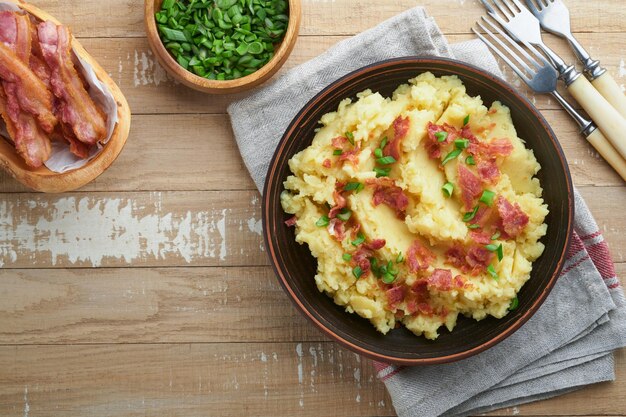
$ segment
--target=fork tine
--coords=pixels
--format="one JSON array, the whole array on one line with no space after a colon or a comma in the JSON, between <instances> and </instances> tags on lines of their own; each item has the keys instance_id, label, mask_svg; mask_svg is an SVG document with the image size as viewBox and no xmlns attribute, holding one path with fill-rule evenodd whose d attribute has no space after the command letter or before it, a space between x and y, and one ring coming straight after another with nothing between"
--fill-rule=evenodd
<instances>
[{"instance_id":1,"label":"fork tine","mask_svg":"<svg viewBox=\"0 0 626 417\"><path fill-rule=\"evenodd\" d=\"M539 0L537 2L538 5L536 5L534 0L525 0L525 2L527 6L533 14L535 14L539 13L541 8L542 8L541 1Z\"/></svg>"},{"instance_id":2,"label":"fork tine","mask_svg":"<svg viewBox=\"0 0 626 417\"><path fill-rule=\"evenodd\" d=\"M538 69L540 69L544 66L549 66L551 65L539 51L535 47L528 43L524 41L519 41L527 48L532 52L535 57L534 58L524 49L519 46L518 42L515 41L503 31L496 25L483 17L482 18L490 27L504 38L512 46L520 53L531 63ZM539 61L538 63L537 58Z\"/></svg>"},{"instance_id":3,"label":"fork tine","mask_svg":"<svg viewBox=\"0 0 626 417\"><path fill-rule=\"evenodd\" d=\"M518 7L519 12L522 12L525 8L519 0L512 0L514 4Z\"/></svg>"},{"instance_id":4,"label":"fork tine","mask_svg":"<svg viewBox=\"0 0 626 417\"><path fill-rule=\"evenodd\" d=\"M492 6L490 2L486 0L480 0L483 5L486 9L488 14L493 17L499 16L498 15L496 11Z\"/></svg>"},{"instance_id":5,"label":"fork tine","mask_svg":"<svg viewBox=\"0 0 626 417\"><path fill-rule=\"evenodd\" d=\"M494 19L499 23L503 25L507 24L506 23L506 19L505 21L500 15L492 6L487 0L480 0L483 5L486 9L489 16L490 16Z\"/></svg>"},{"instance_id":6,"label":"fork tine","mask_svg":"<svg viewBox=\"0 0 626 417\"><path fill-rule=\"evenodd\" d=\"M526 82L530 82L529 77L522 71L502 52L485 37L474 28L472 27L471 29L478 37L483 42L497 55L521 78ZM477 26L481 28L484 32L491 33L479 22L477 22ZM497 40L497 38L491 34L493 36L490 36L492 39Z\"/></svg>"},{"instance_id":7,"label":"fork tine","mask_svg":"<svg viewBox=\"0 0 626 417\"><path fill-rule=\"evenodd\" d=\"M544 55L537 50L534 46L528 43L524 42L524 45L535 55L536 59L537 57L544 65L553 66L544 56Z\"/></svg>"},{"instance_id":8,"label":"fork tine","mask_svg":"<svg viewBox=\"0 0 626 417\"><path fill-rule=\"evenodd\" d=\"M511 20L513 16L513 14L508 14L512 12L506 7L502 4L504 2L501 0L492 0L493 2L498 8L505 17L509 20Z\"/></svg>"},{"instance_id":9,"label":"fork tine","mask_svg":"<svg viewBox=\"0 0 626 417\"><path fill-rule=\"evenodd\" d=\"M521 10L516 8L514 4L515 2L514 0L511 3L511 0L500 0L506 5L513 15L514 16L520 12L521 12Z\"/></svg>"},{"instance_id":10,"label":"fork tine","mask_svg":"<svg viewBox=\"0 0 626 417\"><path fill-rule=\"evenodd\" d=\"M495 25L487 19L483 17L482 20L491 27L491 29L501 35L505 41L507 41L509 45L513 47L533 65L539 70L542 66L527 53L527 52ZM517 60L522 67L528 72L531 76L534 72L522 59L519 55L514 52L507 44L502 41L494 34L478 22L479 25L505 50L515 59Z\"/></svg>"}]
</instances>

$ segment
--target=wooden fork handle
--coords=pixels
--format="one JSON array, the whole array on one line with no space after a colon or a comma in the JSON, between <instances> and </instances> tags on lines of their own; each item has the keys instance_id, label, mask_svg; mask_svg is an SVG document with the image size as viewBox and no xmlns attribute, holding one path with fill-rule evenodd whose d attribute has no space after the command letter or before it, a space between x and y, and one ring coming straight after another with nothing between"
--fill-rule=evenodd
<instances>
[{"instance_id":1,"label":"wooden fork handle","mask_svg":"<svg viewBox=\"0 0 626 417\"><path fill-rule=\"evenodd\" d=\"M607 71L591 82L592 84L609 103L626 119L626 97L619 86L611 75Z\"/></svg>"},{"instance_id":2,"label":"wooden fork handle","mask_svg":"<svg viewBox=\"0 0 626 417\"><path fill-rule=\"evenodd\" d=\"M590 116L608 140L624 159L626 157L626 120L621 115L592 85L585 77L579 76L575 81L568 86L568 90Z\"/></svg>"},{"instance_id":3,"label":"wooden fork handle","mask_svg":"<svg viewBox=\"0 0 626 417\"><path fill-rule=\"evenodd\" d=\"M622 158L621 156L604 136L600 130L596 128L587 138L588 141L594 148L609 164L620 176L626 182L626 159Z\"/></svg>"}]
</instances>

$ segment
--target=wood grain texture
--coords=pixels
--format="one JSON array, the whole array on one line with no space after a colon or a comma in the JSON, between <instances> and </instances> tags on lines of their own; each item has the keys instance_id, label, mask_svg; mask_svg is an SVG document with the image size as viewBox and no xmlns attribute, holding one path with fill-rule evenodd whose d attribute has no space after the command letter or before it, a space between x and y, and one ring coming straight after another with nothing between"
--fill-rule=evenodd
<instances>
[{"instance_id":1,"label":"wood grain texture","mask_svg":"<svg viewBox=\"0 0 626 417\"><path fill-rule=\"evenodd\" d=\"M315 343L125 344L118 345L16 346L0 346L0 363L4 372L0 374L0 414L8 417L24 415L24 409L28 409L29 415L62 415L66 417L91 415L140 416L219 416L223 417L292 415L305 416L392 416L394 412L384 387L376 381L371 362L345 350L332 342ZM559 398L497 411L492 415L556 415L560 416L609 415L626 407L619 383L602 383ZM616 353L618 381L626 377L626 354L623 350Z\"/></svg>"},{"instance_id":2,"label":"wood grain texture","mask_svg":"<svg viewBox=\"0 0 626 417\"><path fill-rule=\"evenodd\" d=\"M198 191L221 190L255 190L254 185L238 152L237 145L233 139L228 116L221 114L202 115L198 114L173 114L169 115L136 115L133 119L133 127L124 151L106 172L79 191L156 191L179 190ZM579 133L576 126L563 111L543 110L543 114L551 125L564 149L576 185L619 186L623 181L598 155ZM0 170L0 192L16 192L29 191Z\"/></svg>"},{"instance_id":3,"label":"wood grain texture","mask_svg":"<svg viewBox=\"0 0 626 417\"><path fill-rule=\"evenodd\" d=\"M328 341L293 308L275 280L261 245L259 196L239 156L225 111L230 102L244 95L210 96L190 90L168 78L149 50L142 23L144 5L138 1L32 0L37 5L71 26L78 39L122 89L134 112L132 129L124 151L110 169L81 191L53 196L32 193L2 172L0 177L0 416L308 416L395 416L383 384L376 380L370 363ZM433 16L451 43L473 39L468 28L482 12L478 0L375 1L371 0L304 0L301 36L281 72L316 56L334 44L419 3ZM576 132L575 126L550 98L529 96L551 124L564 148L574 180L608 240L622 283L626 275L626 217L621 214L626 203L626 187ZM572 26L581 42L612 72L618 84L626 84L624 45L626 6L612 0L566 0L572 14ZM616 381L592 386L566 396L494 412L498 416L626 416L626 350L616 353ZM572 56L562 41L546 35L547 42L570 60ZM506 79L527 93L509 70Z\"/></svg>"},{"instance_id":4,"label":"wood grain texture","mask_svg":"<svg viewBox=\"0 0 626 417\"><path fill-rule=\"evenodd\" d=\"M469 33L467 21L473 21L481 15L482 11L478 0L424 0L417 3L413 0L383 1L374 4L369 0L303 0L302 8L303 16L300 35L349 35L361 32L402 11L417 5L425 7L429 14L435 18L444 34ZM145 35L142 24L143 14L143 5L141 1L113 0L102 3L92 0L68 0L61 2L54 0L35 0L35 4L68 24L82 37L140 37ZM585 0L568 0L567 4L571 11L572 27L575 32L598 32L603 33L624 31L623 25L626 20L626 12L623 7L617 7L615 0L602 0L590 2Z\"/></svg>"},{"instance_id":5,"label":"wood grain texture","mask_svg":"<svg viewBox=\"0 0 626 417\"><path fill-rule=\"evenodd\" d=\"M225 96L208 95L177 84L157 62L145 36L137 38L112 38L103 43L100 38L81 38L81 42L89 52L104 67L126 95L134 114L179 113L225 113L227 105L233 100L244 96L247 94L236 94ZM616 81L621 84L626 84L626 75L619 77L621 64L624 55L621 49L624 33L581 33L577 37L593 51L594 55L602 58L602 64L616 77ZM302 36L298 38L296 47L279 73L280 74L319 55L333 45L349 37L334 35L332 36ZM557 103L548 96L532 95L512 71L501 65L507 80L527 94L539 109L560 109ZM546 40L556 51L569 61L573 63L574 56L562 40L549 36ZM474 35L467 33L447 36L450 43L454 43L475 39Z\"/></svg>"},{"instance_id":6,"label":"wood grain texture","mask_svg":"<svg viewBox=\"0 0 626 417\"><path fill-rule=\"evenodd\" d=\"M269 265L262 246L259 196L257 191L234 191L226 193L213 191L143 193L78 193L67 195L49 195L22 193L8 193L0 203L0 232L5 238L0 250L0 264L5 268L66 268L89 267L216 266L246 266ZM626 216L612 216L626 206L626 190L622 187L579 187L580 191L595 215L617 262L623 262L626 255Z\"/></svg>"},{"instance_id":7,"label":"wood grain texture","mask_svg":"<svg viewBox=\"0 0 626 417\"><path fill-rule=\"evenodd\" d=\"M0 384L0 415L20 415L27 406L30 415L112 415L121 416L154 415L202 416L209 411L221 416L266 415L315 415L354 416L383 416L394 415L382 383L374 378L371 361L361 359L331 342L305 343L298 342L272 343L172 343L168 339L156 340L153 344L138 343L154 324L140 316L146 305L182 305L206 298L203 291L211 291L210 299L227 301L231 295L218 276L229 273L221 269L203 270L195 268L198 275L179 277L177 271L150 270L141 278L143 285L134 277L124 282L122 270L101 269L90 278L87 270L71 272L67 277L55 273L46 278L45 271L21 271L13 281L26 280L29 284L10 286L13 303L6 297L0 305L14 309L13 317L5 315L6 307L1 311ZM499 411L492 415L586 415L605 412L609 415L625 406L619 383L605 383L559 398ZM66 334L63 346L44 346L51 341L25 323L29 320L33 326L43 322L56 332L71 329L69 333L89 335L87 339L77 340ZM111 341L124 331L131 335L133 326L139 336L134 344L102 344L90 346L77 344L97 342L106 331L112 332ZM207 317L201 309L194 309L176 315L181 333L193 332L193 324ZM14 346L7 345L7 325L31 335ZM243 273L262 291L273 286L258 275L262 268ZM626 377L626 353L623 349L616 356L618 382ZM71 316L79 321L88 301L95 316L73 325L65 324ZM250 307L239 314L240 322L254 318L259 313ZM159 313L157 322L166 321L160 333L165 336L170 328L169 320ZM36 298L37 286L51 296L47 302ZM41 316L20 317L20 312L36 309ZM620 263L617 274L624 276L626 265ZM98 323L109 323L104 329L93 331ZM86 300L88 292L102 301ZM242 298L249 294L243 285ZM15 324L8 324L6 317L15 320ZM65 302L62 294L72 294ZM262 323L258 331L267 330ZM310 325L293 323L297 327ZM146 287L146 280L154 281Z\"/></svg>"},{"instance_id":8,"label":"wood grain texture","mask_svg":"<svg viewBox=\"0 0 626 417\"><path fill-rule=\"evenodd\" d=\"M282 290L270 266L263 267L195 268L134 268L53 270L45 269L4 271L0 278L3 290L0 294L0 341L4 344L169 343L323 341L327 339L298 313ZM258 317L262 310L262 320Z\"/></svg>"},{"instance_id":9,"label":"wood grain texture","mask_svg":"<svg viewBox=\"0 0 626 417\"><path fill-rule=\"evenodd\" d=\"M217 192L168 192L109 194L105 193L60 195L26 194L6 194L0 204L0 232L4 237L4 243L0 249L0 262L4 268L52 267L131 266L143 267L158 266L268 265L268 261L262 247L259 196L257 191L237 191L226 194Z\"/></svg>"},{"instance_id":10,"label":"wood grain texture","mask_svg":"<svg viewBox=\"0 0 626 417\"><path fill-rule=\"evenodd\" d=\"M127 268L74 269L70 270L28 269L4 271L0 277L2 288L0 295L0 345L42 345L140 343L189 343L320 342L329 340L298 313L282 290L271 268L267 267ZM625 284L626 263L619 263L618 272Z\"/></svg>"}]
</instances>

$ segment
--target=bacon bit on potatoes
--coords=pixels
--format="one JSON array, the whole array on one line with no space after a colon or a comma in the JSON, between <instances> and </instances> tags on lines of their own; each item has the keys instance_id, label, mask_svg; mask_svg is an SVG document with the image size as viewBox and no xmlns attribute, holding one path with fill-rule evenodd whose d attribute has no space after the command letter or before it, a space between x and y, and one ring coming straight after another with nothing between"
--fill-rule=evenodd
<instances>
[{"instance_id":1,"label":"bacon bit on potatoes","mask_svg":"<svg viewBox=\"0 0 626 417\"><path fill-rule=\"evenodd\" d=\"M393 127L393 139L389 141L386 145L383 150L383 154L386 156L392 156L396 161L400 160L400 148L401 142L406 136L408 132L410 125L410 119L407 117L398 116L394 121L392 125Z\"/></svg>"}]
</instances>

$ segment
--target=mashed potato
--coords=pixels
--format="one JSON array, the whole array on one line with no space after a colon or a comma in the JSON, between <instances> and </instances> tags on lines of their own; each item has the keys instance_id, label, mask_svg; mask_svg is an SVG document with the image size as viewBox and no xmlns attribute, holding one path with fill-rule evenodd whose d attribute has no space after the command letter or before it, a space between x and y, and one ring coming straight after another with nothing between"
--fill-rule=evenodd
<instances>
[{"instance_id":1,"label":"mashed potato","mask_svg":"<svg viewBox=\"0 0 626 417\"><path fill-rule=\"evenodd\" d=\"M423 73L397 89L390 99L368 90L357 95L356 103L348 99L341 102L336 112L325 114L311 145L288 161L292 174L286 179L281 197L283 209L292 216L286 223L295 226L297 243L307 243L318 264L315 280L318 288L348 311L370 320L379 332L386 333L402 324L415 334L434 340L441 325L452 331L460 313L480 321L488 315L500 318L517 305L517 293L529 278L533 262L542 254L544 247L538 240L547 232L544 219L549 210L541 198L542 188L534 176L540 168L533 154L517 136L508 108L496 101L487 109L479 98L467 95L463 83L455 76L436 77L430 73Z\"/></svg>"}]
</instances>

